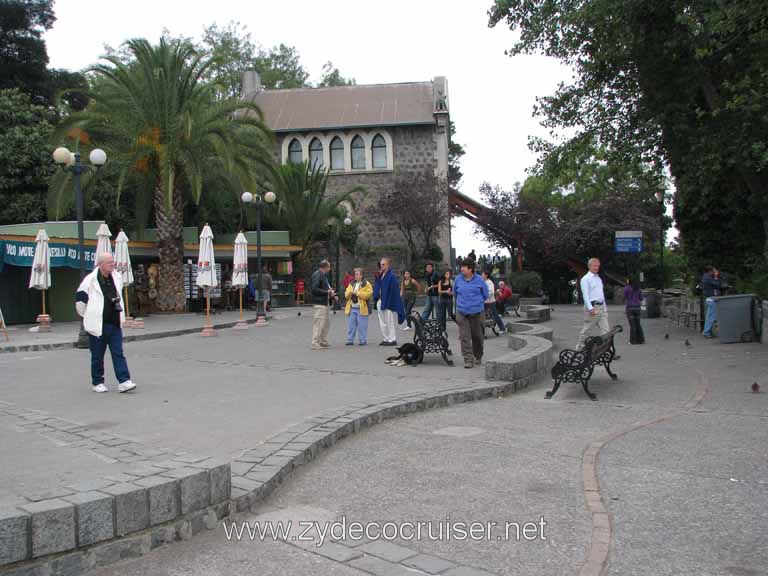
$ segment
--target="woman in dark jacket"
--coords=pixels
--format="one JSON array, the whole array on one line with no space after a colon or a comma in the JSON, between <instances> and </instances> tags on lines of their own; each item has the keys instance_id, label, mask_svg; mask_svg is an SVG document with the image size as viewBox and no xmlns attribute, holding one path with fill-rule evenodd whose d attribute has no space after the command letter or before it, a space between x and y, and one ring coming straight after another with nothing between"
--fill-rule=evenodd
<instances>
[{"instance_id":1,"label":"woman in dark jacket","mask_svg":"<svg viewBox=\"0 0 768 576\"><path fill-rule=\"evenodd\" d=\"M625 287L623 292L624 296L626 312L630 329L630 344L644 344L645 340L643 331L640 320L641 316L641 307L643 299L642 292L638 278L633 278Z\"/></svg>"}]
</instances>

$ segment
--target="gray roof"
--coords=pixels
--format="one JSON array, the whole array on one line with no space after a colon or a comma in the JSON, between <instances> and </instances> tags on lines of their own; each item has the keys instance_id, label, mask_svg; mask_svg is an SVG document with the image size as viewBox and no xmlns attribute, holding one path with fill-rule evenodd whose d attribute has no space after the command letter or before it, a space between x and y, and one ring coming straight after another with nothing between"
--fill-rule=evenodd
<instances>
[{"instance_id":1,"label":"gray roof","mask_svg":"<svg viewBox=\"0 0 768 576\"><path fill-rule=\"evenodd\" d=\"M261 108L268 126L275 132L340 128L426 124L435 124L434 110L433 82L410 83L342 86L338 87L276 90L264 90L246 96Z\"/></svg>"}]
</instances>

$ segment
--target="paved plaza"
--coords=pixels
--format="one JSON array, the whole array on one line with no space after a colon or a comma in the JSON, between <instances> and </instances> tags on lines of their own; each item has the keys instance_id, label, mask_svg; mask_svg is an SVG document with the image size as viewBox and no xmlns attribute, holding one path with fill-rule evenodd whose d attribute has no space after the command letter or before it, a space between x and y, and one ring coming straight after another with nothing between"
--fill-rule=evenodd
<instances>
[{"instance_id":1,"label":"paved plaza","mask_svg":"<svg viewBox=\"0 0 768 576\"><path fill-rule=\"evenodd\" d=\"M752 394L750 384L768 377L768 348L758 344L721 345L659 319L646 321L647 346L628 346L626 332L618 339L617 383L598 368L592 387L599 400L592 403L577 385L564 384L552 400L543 399L549 380L506 397L456 405L390 420L347 438L296 471L255 511L234 517L232 521L293 521L294 527L304 521L391 522L496 522L491 539L412 539L308 542L264 540L229 541L222 526L92 574L100 576L202 574L380 575L595 574L607 552L607 574L704 575L745 576L765 574L768 563L768 442L766 393ZM484 369L449 368L435 355L419 368L385 366L383 360L392 350L378 347L378 328L371 324L369 347L343 347L342 315L334 316L330 351L309 351L310 312L280 311L267 329L223 330L215 340L191 335L126 344L126 353L138 391L130 395L95 395L89 390L87 352L73 349L0 355L0 402L99 432L90 444L69 443L66 423L57 431L42 430L40 423L21 426L8 415L0 417L2 461L18 463L0 470L0 500L3 504L137 466L119 450L127 440L148 458L190 455L232 458L287 426L338 406L417 389L435 390L484 380ZM556 306L550 323L558 350L575 344L581 310ZM501 539L504 522L537 522L544 518L543 539ZM487 339L486 358L508 352L504 337ZM451 325L452 349L458 354L457 334ZM611 323L626 323L614 309ZM412 333L398 334L404 342Z\"/></svg>"}]
</instances>

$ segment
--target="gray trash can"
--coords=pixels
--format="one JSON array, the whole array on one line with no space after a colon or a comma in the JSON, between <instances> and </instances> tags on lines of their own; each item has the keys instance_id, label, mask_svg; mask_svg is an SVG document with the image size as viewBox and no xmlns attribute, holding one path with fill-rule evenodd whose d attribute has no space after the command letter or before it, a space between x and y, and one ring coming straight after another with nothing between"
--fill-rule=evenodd
<instances>
[{"instance_id":1,"label":"gray trash can","mask_svg":"<svg viewBox=\"0 0 768 576\"><path fill-rule=\"evenodd\" d=\"M754 294L737 295L714 297L718 330L717 335L719 340L724 343L745 342L750 342L758 340L758 333L756 327L756 298Z\"/></svg>"},{"instance_id":2,"label":"gray trash can","mask_svg":"<svg viewBox=\"0 0 768 576\"><path fill-rule=\"evenodd\" d=\"M647 291L643 292L644 304L644 313L641 315L646 318L658 318L660 315L660 294L654 290L652 291Z\"/></svg>"}]
</instances>

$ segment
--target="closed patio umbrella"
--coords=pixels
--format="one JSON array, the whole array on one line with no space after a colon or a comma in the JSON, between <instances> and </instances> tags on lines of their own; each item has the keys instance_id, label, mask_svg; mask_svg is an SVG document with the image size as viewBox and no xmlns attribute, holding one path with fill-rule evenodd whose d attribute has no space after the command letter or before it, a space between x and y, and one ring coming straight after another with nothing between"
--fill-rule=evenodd
<instances>
[{"instance_id":1,"label":"closed patio umbrella","mask_svg":"<svg viewBox=\"0 0 768 576\"><path fill-rule=\"evenodd\" d=\"M97 237L96 260L98 263L98 258L101 253L112 254L110 239L112 235L106 223L102 223L97 230Z\"/></svg>"},{"instance_id":2,"label":"closed patio umbrella","mask_svg":"<svg viewBox=\"0 0 768 576\"><path fill-rule=\"evenodd\" d=\"M115 250L114 254L115 262L115 270L120 276L122 280L124 288L124 300L126 308L126 315L125 324L129 327L139 327L134 323L134 319L130 316L128 300L128 286L133 284L134 280L128 247L129 239L122 229L115 240Z\"/></svg>"},{"instance_id":3,"label":"closed patio umbrella","mask_svg":"<svg viewBox=\"0 0 768 576\"><path fill-rule=\"evenodd\" d=\"M203 330L203 336L211 336L215 334L210 317L210 302L209 289L218 285L218 281L216 276L214 251L213 246L213 236L211 228L206 224L203 229L200 236L199 251L196 281L197 286L204 288L206 296L206 324Z\"/></svg>"},{"instance_id":4,"label":"closed patio umbrella","mask_svg":"<svg viewBox=\"0 0 768 576\"><path fill-rule=\"evenodd\" d=\"M42 296L42 314L37 317L37 321L39 324L39 331L50 331L50 316L46 314L46 306L45 291L50 288L51 284L50 259L50 253L48 244L49 238L45 229L41 229L37 232L35 251L29 283L29 288L41 290Z\"/></svg>"},{"instance_id":5,"label":"closed patio umbrella","mask_svg":"<svg viewBox=\"0 0 768 576\"><path fill-rule=\"evenodd\" d=\"M244 234L240 232L235 239L234 248L233 264L232 287L239 289L240 320L234 328L243 329L248 327L244 321L243 314L243 289L248 283L248 243Z\"/></svg>"}]
</instances>

